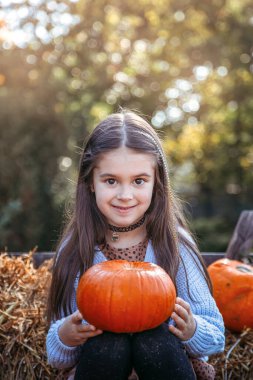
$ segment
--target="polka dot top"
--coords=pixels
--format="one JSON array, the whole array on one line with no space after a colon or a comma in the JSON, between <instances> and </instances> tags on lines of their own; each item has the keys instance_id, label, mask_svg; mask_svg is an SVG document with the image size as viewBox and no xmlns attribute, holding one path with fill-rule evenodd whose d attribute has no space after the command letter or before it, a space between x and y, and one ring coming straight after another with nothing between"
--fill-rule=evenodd
<instances>
[{"instance_id":1,"label":"polka dot top","mask_svg":"<svg viewBox=\"0 0 253 380\"><path fill-rule=\"evenodd\" d=\"M148 245L148 239L144 239L146 240L128 248L117 248L110 246L107 242L105 246L101 246L100 248L101 250L108 260L118 260L120 259L130 261L144 261L145 256L147 247Z\"/></svg>"}]
</instances>

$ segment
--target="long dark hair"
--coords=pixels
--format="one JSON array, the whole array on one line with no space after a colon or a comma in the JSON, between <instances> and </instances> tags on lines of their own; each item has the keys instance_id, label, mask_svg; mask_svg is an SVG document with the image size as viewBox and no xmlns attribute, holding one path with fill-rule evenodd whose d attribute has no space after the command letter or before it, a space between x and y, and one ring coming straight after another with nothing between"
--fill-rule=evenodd
<instances>
[{"instance_id":1,"label":"long dark hair","mask_svg":"<svg viewBox=\"0 0 253 380\"><path fill-rule=\"evenodd\" d=\"M93 264L96 244L105 244L105 236L108 225L106 220L97 207L95 197L91 189L93 170L101 154L123 146L139 152L153 154L156 158L155 182L151 204L146 214L147 234L152 243L157 262L171 277L174 283L180 260L179 249L179 243L187 246L198 266L197 254L201 264L199 268L202 272L210 288L210 281L200 254L189 232L180 208L180 204L174 195L170 186L167 165L159 137L151 126L142 118L133 112L123 111L122 112L110 115L94 129L84 147L80 162L76 193L75 206L72 216L63 233L57 249L54 261L52 281L48 302L48 321L62 317L62 312L66 315L72 312L71 307L71 298L75 279L78 273L82 274L86 270Z\"/></svg>"}]
</instances>

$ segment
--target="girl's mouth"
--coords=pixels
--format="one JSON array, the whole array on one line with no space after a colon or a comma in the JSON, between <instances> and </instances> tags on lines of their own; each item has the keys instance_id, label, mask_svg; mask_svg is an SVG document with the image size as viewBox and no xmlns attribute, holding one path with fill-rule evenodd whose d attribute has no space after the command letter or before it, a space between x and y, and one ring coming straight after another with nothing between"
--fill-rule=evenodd
<instances>
[{"instance_id":1,"label":"girl's mouth","mask_svg":"<svg viewBox=\"0 0 253 380\"><path fill-rule=\"evenodd\" d=\"M117 206L113 205L113 207L119 210L126 211L135 207L136 206L131 206L127 207Z\"/></svg>"}]
</instances>

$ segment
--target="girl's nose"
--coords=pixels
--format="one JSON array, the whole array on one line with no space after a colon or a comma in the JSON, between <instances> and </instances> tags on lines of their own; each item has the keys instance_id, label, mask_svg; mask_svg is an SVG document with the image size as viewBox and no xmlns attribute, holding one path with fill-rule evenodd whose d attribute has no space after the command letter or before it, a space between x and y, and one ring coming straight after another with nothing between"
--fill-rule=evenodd
<instances>
[{"instance_id":1,"label":"girl's nose","mask_svg":"<svg viewBox=\"0 0 253 380\"><path fill-rule=\"evenodd\" d=\"M119 191L117 195L117 199L122 200L129 200L133 199L133 195L131 189L127 187L122 187Z\"/></svg>"}]
</instances>

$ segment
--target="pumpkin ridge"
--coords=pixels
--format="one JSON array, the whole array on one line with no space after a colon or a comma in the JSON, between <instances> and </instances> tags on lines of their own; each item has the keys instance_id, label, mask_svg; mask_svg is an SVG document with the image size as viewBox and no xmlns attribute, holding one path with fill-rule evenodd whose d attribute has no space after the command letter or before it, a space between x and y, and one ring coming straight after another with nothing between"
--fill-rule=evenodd
<instances>
[{"instance_id":1,"label":"pumpkin ridge","mask_svg":"<svg viewBox=\"0 0 253 380\"><path fill-rule=\"evenodd\" d=\"M156 307L153 311L153 317L150 323L151 324L153 324L156 319L157 311L159 311L160 306L160 302L157 301L156 303ZM159 288L159 285L163 285L162 286L164 290L164 286L163 281L160 281L160 277L155 277L153 278L154 282L156 288Z\"/></svg>"},{"instance_id":2,"label":"pumpkin ridge","mask_svg":"<svg viewBox=\"0 0 253 380\"><path fill-rule=\"evenodd\" d=\"M97 296L96 296L98 292L99 288L99 283L100 282L96 281L95 286L93 284L93 280L92 276L88 278L87 284L89 287L89 292L90 292L93 293L92 302L92 310L96 310L99 306L99 300ZM89 323L94 324L96 328L99 328L102 327L97 325L97 320L95 319L94 321L93 319L88 321ZM97 271L96 276L96 280L98 276L99 278L100 276L100 271ZM89 311L90 305L86 305L88 315L89 315ZM93 285L94 287L93 292L91 290L91 286ZM96 318L96 316L94 317Z\"/></svg>"},{"instance_id":3,"label":"pumpkin ridge","mask_svg":"<svg viewBox=\"0 0 253 380\"><path fill-rule=\"evenodd\" d=\"M131 303L131 297L132 293L131 292L132 284L130 281L130 288L128 283L127 285L127 292L125 288L123 292L127 294L124 299L124 308L123 314L124 318L128 318L129 312L129 308L131 313L132 310L130 309L132 308ZM119 272L121 276L120 277L121 279L123 275L124 276L125 269L121 269ZM132 266L130 265L128 266L127 264L126 269L131 271L129 272L131 273ZM122 320L121 321L122 323ZM123 327L122 328L123 330Z\"/></svg>"},{"instance_id":4,"label":"pumpkin ridge","mask_svg":"<svg viewBox=\"0 0 253 380\"><path fill-rule=\"evenodd\" d=\"M149 310L145 310L145 307L147 307L147 302L145 302L145 297L148 297L148 294L146 294L147 291L145 281L145 276L147 275L144 271L140 271L140 276L142 293L141 298L142 305L141 306L141 310L144 310L147 311L143 313L142 311L141 316L141 321L140 319L141 326L146 326L144 327L149 328L145 325L147 325L147 320L146 313L149 313ZM142 329L143 331L143 328Z\"/></svg>"},{"instance_id":5,"label":"pumpkin ridge","mask_svg":"<svg viewBox=\"0 0 253 380\"><path fill-rule=\"evenodd\" d=\"M115 284L117 281L117 280L121 278L121 273L125 271L122 268L120 271L116 271L113 276L111 276L112 279L110 289L111 289L110 294L110 296L108 308L108 312L107 314L109 317L108 323L111 323L112 318L113 320L113 325L115 325L115 321L114 321L115 316L114 309L114 305L113 298L114 290L118 288ZM118 322L118 320L116 320L117 324ZM109 276L108 276L109 278L111 277ZM113 311L113 315L112 313Z\"/></svg>"},{"instance_id":6,"label":"pumpkin ridge","mask_svg":"<svg viewBox=\"0 0 253 380\"><path fill-rule=\"evenodd\" d=\"M169 297L166 297L166 304L164 308L164 312L166 312L166 318L169 312L169 304L168 300L169 302ZM167 292L169 291L166 286L165 287L164 281L163 281L159 279L161 283L164 288L165 293L167 290Z\"/></svg>"},{"instance_id":7,"label":"pumpkin ridge","mask_svg":"<svg viewBox=\"0 0 253 380\"><path fill-rule=\"evenodd\" d=\"M137 324L137 328L139 331L143 323L143 312L142 314L139 310L143 310L143 297L144 295L142 291L140 299L140 305L138 305L139 307L138 313L136 313L136 317L138 316ZM141 288L139 289L143 289L142 272L138 271L137 274L138 282L138 286Z\"/></svg>"},{"instance_id":8,"label":"pumpkin ridge","mask_svg":"<svg viewBox=\"0 0 253 380\"><path fill-rule=\"evenodd\" d=\"M99 282L96 282L94 290L94 303L93 310L96 310L99 306L99 302L98 297L95 296L97 293L99 289ZM89 279L90 284L92 284L92 282L93 280L91 276ZM98 277L100 276L100 272L98 271L96 275ZM95 322L96 323L95 326L96 328L100 328L101 327L96 325L98 324ZM87 306L88 308L88 305Z\"/></svg>"}]
</instances>

